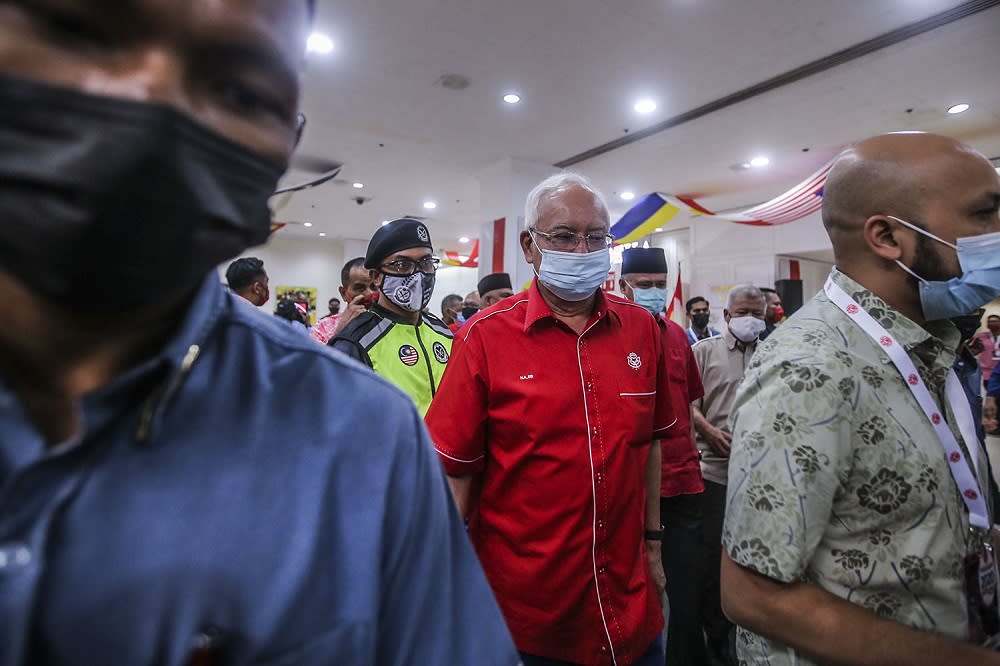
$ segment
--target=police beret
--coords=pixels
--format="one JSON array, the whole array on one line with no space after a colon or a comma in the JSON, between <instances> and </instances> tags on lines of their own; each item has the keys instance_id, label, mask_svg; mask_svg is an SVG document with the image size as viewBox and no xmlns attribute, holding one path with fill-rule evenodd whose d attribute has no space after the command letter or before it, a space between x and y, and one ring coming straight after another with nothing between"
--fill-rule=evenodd
<instances>
[{"instance_id":1,"label":"police beret","mask_svg":"<svg viewBox=\"0 0 1000 666\"><path fill-rule=\"evenodd\" d=\"M623 251L622 275L633 274L666 274L668 270L663 248L630 248Z\"/></svg>"},{"instance_id":2,"label":"police beret","mask_svg":"<svg viewBox=\"0 0 1000 666\"><path fill-rule=\"evenodd\" d=\"M507 273L495 273L486 276L479 281L477 288L479 295L481 296L491 291L503 289L512 289L512 285L510 277Z\"/></svg>"},{"instance_id":3,"label":"police beret","mask_svg":"<svg viewBox=\"0 0 1000 666\"><path fill-rule=\"evenodd\" d=\"M418 247L424 247L433 250L429 232L424 223L410 218L401 218L392 221L378 229L370 241L365 258L364 267L371 269L377 268L387 258L393 254L400 251Z\"/></svg>"}]
</instances>

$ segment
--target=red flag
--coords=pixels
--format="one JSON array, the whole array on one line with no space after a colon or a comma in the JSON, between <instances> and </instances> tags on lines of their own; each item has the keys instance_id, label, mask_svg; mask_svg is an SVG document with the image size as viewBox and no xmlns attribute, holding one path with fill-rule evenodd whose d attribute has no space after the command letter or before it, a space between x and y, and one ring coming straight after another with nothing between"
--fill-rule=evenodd
<instances>
[{"instance_id":1,"label":"red flag","mask_svg":"<svg viewBox=\"0 0 1000 666\"><path fill-rule=\"evenodd\" d=\"M673 315L676 313L679 318L684 311L683 308L682 285L679 264L678 266L676 282L674 293L668 305L666 315L667 319L674 319Z\"/></svg>"}]
</instances>

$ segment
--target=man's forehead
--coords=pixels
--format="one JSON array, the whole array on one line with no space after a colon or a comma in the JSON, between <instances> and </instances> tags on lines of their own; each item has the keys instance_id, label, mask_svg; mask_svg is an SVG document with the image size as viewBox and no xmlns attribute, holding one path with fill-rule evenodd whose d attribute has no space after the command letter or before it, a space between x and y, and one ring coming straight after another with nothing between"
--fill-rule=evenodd
<instances>
[{"instance_id":1,"label":"man's forehead","mask_svg":"<svg viewBox=\"0 0 1000 666\"><path fill-rule=\"evenodd\" d=\"M640 282L638 281L662 281L667 279L667 273L631 273L622 276L628 281Z\"/></svg>"},{"instance_id":2,"label":"man's forehead","mask_svg":"<svg viewBox=\"0 0 1000 666\"><path fill-rule=\"evenodd\" d=\"M582 229L589 229L608 228L609 222L605 210L593 193L581 187L570 187L557 191L542 199L539 205L539 222L551 228L560 227Z\"/></svg>"},{"instance_id":3,"label":"man's forehead","mask_svg":"<svg viewBox=\"0 0 1000 666\"><path fill-rule=\"evenodd\" d=\"M82 4L94 5L106 10L109 16L119 15L121 19L151 26L158 31L180 38L207 41L223 40L255 45L273 51L288 69L296 73L304 63L306 37L308 33L309 17L308 0L77 0Z\"/></svg>"}]
</instances>

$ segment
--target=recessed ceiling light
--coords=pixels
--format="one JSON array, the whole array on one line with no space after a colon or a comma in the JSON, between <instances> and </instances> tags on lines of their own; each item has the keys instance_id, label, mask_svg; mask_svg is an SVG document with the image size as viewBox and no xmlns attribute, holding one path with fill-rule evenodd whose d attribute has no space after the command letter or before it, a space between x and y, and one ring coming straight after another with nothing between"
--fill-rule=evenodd
<instances>
[{"instance_id":1,"label":"recessed ceiling light","mask_svg":"<svg viewBox=\"0 0 1000 666\"><path fill-rule=\"evenodd\" d=\"M769 159L765 156L758 156L751 159L749 163L751 167L755 167L757 168L767 166L769 163Z\"/></svg>"},{"instance_id":2,"label":"recessed ceiling light","mask_svg":"<svg viewBox=\"0 0 1000 666\"><path fill-rule=\"evenodd\" d=\"M360 182L354 182L351 186L355 189L362 189L364 186L364 184Z\"/></svg>"},{"instance_id":3,"label":"recessed ceiling light","mask_svg":"<svg viewBox=\"0 0 1000 666\"><path fill-rule=\"evenodd\" d=\"M470 239L468 237L464 237L464 236L460 238L459 237L459 242L465 244L463 243L468 243Z\"/></svg>"},{"instance_id":4,"label":"recessed ceiling light","mask_svg":"<svg viewBox=\"0 0 1000 666\"><path fill-rule=\"evenodd\" d=\"M512 105L517 104L521 101L521 97L515 93L508 93L503 96L503 101L508 104Z\"/></svg>"},{"instance_id":5,"label":"recessed ceiling light","mask_svg":"<svg viewBox=\"0 0 1000 666\"><path fill-rule=\"evenodd\" d=\"M423 207L426 209L430 210L434 209L438 206L435 202L431 201L427 201L423 203Z\"/></svg>"},{"instance_id":6,"label":"recessed ceiling light","mask_svg":"<svg viewBox=\"0 0 1000 666\"><path fill-rule=\"evenodd\" d=\"M334 44L331 38L325 34L317 32L312 32L307 39L307 51L320 54L327 54L333 51Z\"/></svg>"},{"instance_id":7,"label":"recessed ceiling light","mask_svg":"<svg viewBox=\"0 0 1000 666\"><path fill-rule=\"evenodd\" d=\"M649 99L643 99L636 102L633 107L636 112L643 114L647 114L656 110L657 106L656 101Z\"/></svg>"},{"instance_id":8,"label":"recessed ceiling light","mask_svg":"<svg viewBox=\"0 0 1000 666\"><path fill-rule=\"evenodd\" d=\"M626 191L619 194L620 198L626 201L634 200L635 194L630 191Z\"/></svg>"},{"instance_id":9,"label":"recessed ceiling light","mask_svg":"<svg viewBox=\"0 0 1000 666\"><path fill-rule=\"evenodd\" d=\"M390 222L390 220L383 220L381 224L383 226L385 226L389 224Z\"/></svg>"},{"instance_id":10,"label":"recessed ceiling light","mask_svg":"<svg viewBox=\"0 0 1000 666\"><path fill-rule=\"evenodd\" d=\"M950 114L958 114L962 113L966 111L970 108L970 105L966 103L961 103L952 106L946 111Z\"/></svg>"},{"instance_id":11,"label":"recessed ceiling light","mask_svg":"<svg viewBox=\"0 0 1000 666\"><path fill-rule=\"evenodd\" d=\"M663 230L662 227L660 227L655 229L655 232L661 232Z\"/></svg>"},{"instance_id":12,"label":"recessed ceiling light","mask_svg":"<svg viewBox=\"0 0 1000 666\"><path fill-rule=\"evenodd\" d=\"M326 237L327 234L324 232L320 232L319 235L321 237Z\"/></svg>"},{"instance_id":13,"label":"recessed ceiling light","mask_svg":"<svg viewBox=\"0 0 1000 666\"><path fill-rule=\"evenodd\" d=\"M309 222L305 222L304 225L304 226L308 228L313 226L313 223Z\"/></svg>"}]
</instances>

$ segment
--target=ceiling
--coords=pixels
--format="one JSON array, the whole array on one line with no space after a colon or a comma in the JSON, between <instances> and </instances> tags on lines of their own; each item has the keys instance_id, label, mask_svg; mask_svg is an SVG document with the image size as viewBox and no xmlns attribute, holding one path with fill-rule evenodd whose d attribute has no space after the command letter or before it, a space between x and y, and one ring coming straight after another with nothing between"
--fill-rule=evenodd
<instances>
[{"instance_id":1,"label":"ceiling","mask_svg":"<svg viewBox=\"0 0 1000 666\"><path fill-rule=\"evenodd\" d=\"M875 0L846 3L817 0L590 0L321 0L315 29L329 34L337 46L331 55L310 54L304 81L304 110L309 120L300 152L345 163L340 181L297 194L278 213L279 220L313 223L311 229L293 223L279 233L294 237L367 239L383 220L407 214L426 215L435 243L445 249L460 249L459 236L476 237L480 224L478 171L508 156L549 165L871 38L962 4L943 0ZM660 191L698 195L709 208L728 209L763 202L803 179L850 141L885 131L911 129L934 131L961 138L991 157L1000 155L1000 88L996 74L1000 56L1000 5L577 164L572 168L589 176L608 195L614 217L629 207L616 193ZM772 161L767 168L736 171L730 167L760 153ZM444 74L458 74L470 80L465 90L450 90L439 83ZM649 115L638 115L631 106L641 97L655 98L659 108ZM944 110L959 101L971 104L970 111L950 117ZM521 104L509 106L500 99L510 90L522 95ZM422 209L425 199L439 204L433 212ZM358 195L372 199L359 207L352 199ZM306 174L292 172L286 180L299 180Z\"/></svg>"}]
</instances>

